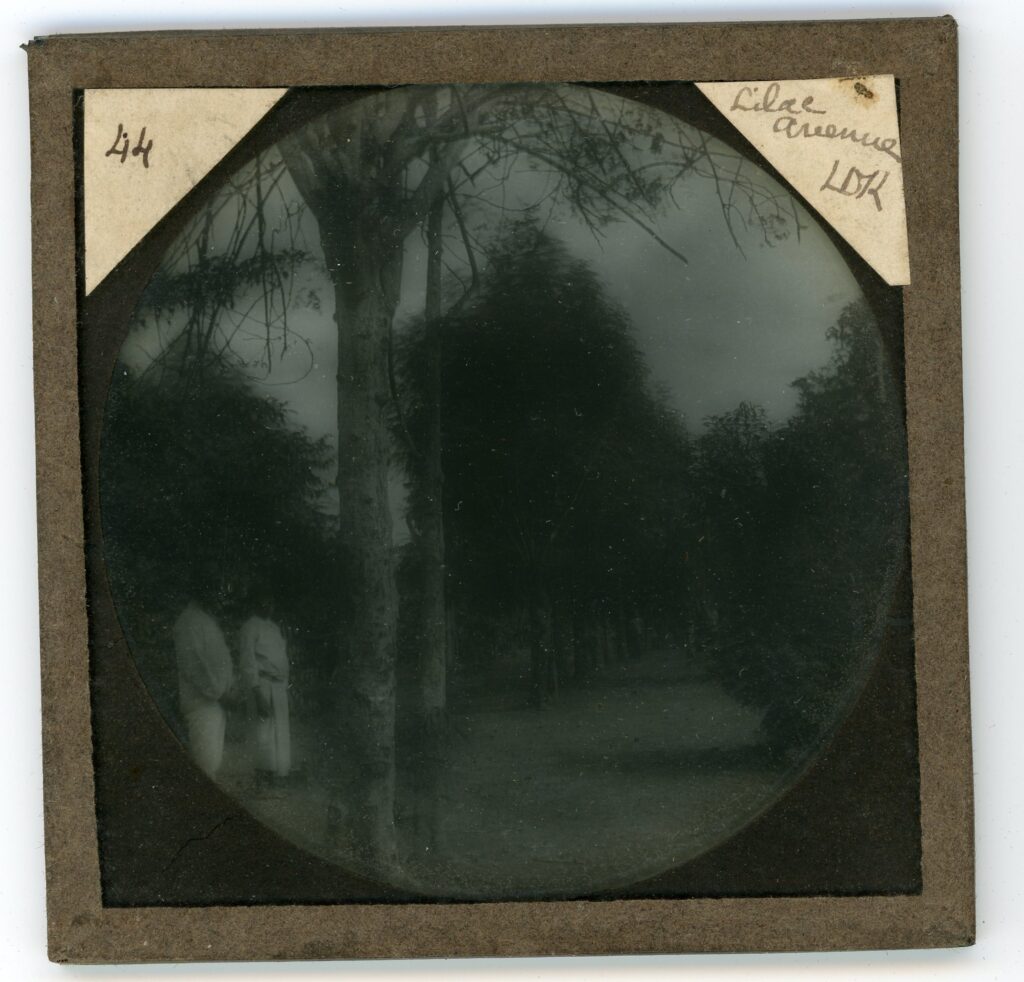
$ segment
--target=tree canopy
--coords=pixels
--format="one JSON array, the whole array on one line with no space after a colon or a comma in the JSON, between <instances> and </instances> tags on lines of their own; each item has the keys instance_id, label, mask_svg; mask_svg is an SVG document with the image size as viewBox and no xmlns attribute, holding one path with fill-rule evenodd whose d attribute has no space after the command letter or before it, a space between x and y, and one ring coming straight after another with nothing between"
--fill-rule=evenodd
<instances>
[{"instance_id":1,"label":"tree canopy","mask_svg":"<svg viewBox=\"0 0 1024 982\"><path fill-rule=\"evenodd\" d=\"M460 605L507 618L535 606L585 609L591 606L651 603L682 588L680 533L686 519L689 441L683 422L653 390L626 313L606 295L592 270L550 234L524 219L495 248L478 297L443 322L441 451L449 583ZM414 526L422 504L417 447L424 426L423 321L410 326L401 349L401 386L409 444L405 459L412 478L410 512Z\"/></svg>"},{"instance_id":2,"label":"tree canopy","mask_svg":"<svg viewBox=\"0 0 1024 982\"><path fill-rule=\"evenodd\" d=\"M324 441L315 441L292 425L281 402L253 393L236 373L210 373L200 388L147 375L138 380L124 371L111 390L107 409L101 479L106 557L117 596L126 609L168 613L188 590L193 576L211 576L236 597L259 581L285 600L298 600L312 554L321 554L331 526L320 507L330 453Z\"/></svg>"}]
</instances>

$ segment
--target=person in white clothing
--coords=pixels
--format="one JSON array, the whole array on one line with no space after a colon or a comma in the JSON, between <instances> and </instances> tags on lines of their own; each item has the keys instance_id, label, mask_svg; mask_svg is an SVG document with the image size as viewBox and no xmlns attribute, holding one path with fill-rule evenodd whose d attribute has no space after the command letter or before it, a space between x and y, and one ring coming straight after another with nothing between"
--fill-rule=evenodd
<instances>
[{"instance_id":1,"label":"person in white clothing","mask_svg":"<svg viewBox=\"0 0 1024 982\"><path fill-rule=\"evenodd\" d=\"M176 621L172 630L178 670L180 706L186 722L190 752L197 765L211 777L216 777L223 758L226 715L222 701L228 694L234 680L233 665L227 644L215 618L209 612L203 598L193 596Z\"/></svg>"},{"instance_id":2,"label":"person in white clothing","mask_svg":"<svg viewBox=\"0 0 1024 982\"><path fill-rule=\"evenodd\" d=\"M254 731L255 766L258 778L264 776L279 781L287 777L291 769L291 741L288 692L289 665L286 641L280 627L272 620L274 603L267 597L259 597L254 605L256 612L242 626L240 636L239 671L243 690L251 693L257 710Z\"/></svg>"}]
</instances>

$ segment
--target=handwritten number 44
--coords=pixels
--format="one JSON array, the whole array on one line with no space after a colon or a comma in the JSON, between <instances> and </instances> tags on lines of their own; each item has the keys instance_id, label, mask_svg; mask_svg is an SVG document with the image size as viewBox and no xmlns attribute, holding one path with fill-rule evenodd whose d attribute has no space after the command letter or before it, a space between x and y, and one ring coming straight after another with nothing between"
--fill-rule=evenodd
<instances>
[{"instance_id":1,"label":"handwritten number 44","mask_svg":"<svg viewBox=\"0 0 1024 982\"><path fill-rule=\"evenodd\" d=\"M149 169L149 155L153 145L152 139L146 141L146 127L142 127L136 144L132 148L129 135L121 123L119 123L116 137L111 147L106 151L105 156L112 156L119 157L122 164L126 162L129 154L133 157L141 157L144 168Z\"/></svg>"}]
</instances>

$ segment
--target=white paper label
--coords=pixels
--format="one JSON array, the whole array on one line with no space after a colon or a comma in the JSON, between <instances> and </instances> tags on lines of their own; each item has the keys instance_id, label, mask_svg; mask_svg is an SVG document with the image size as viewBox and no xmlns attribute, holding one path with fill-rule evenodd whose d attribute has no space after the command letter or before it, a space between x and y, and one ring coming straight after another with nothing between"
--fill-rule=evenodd
<instances>
[{"instance_id":1,"label":"white paper label","mask_svg":"<svg viewBox=\"0 0 1024 982\"><path fill-rule=\"evenodd\" d=\"M90 293L148 232L236 145L288 90L284 89L241 89L193 88L189 89L91 89L84 92L84 257L86 293Z\"/></svg>"},{"instance_id":2,"label":"white paper label","mask_svg":"<svg viewBox=\"0 0 1024 982\"><path fill-rule=\"evenodd\" d=\"M894 76L893 75L804 80L698 83L698 88L837 232L891 285L910 284L910 275L902 167Z\"/></svg>"}]
</instances>

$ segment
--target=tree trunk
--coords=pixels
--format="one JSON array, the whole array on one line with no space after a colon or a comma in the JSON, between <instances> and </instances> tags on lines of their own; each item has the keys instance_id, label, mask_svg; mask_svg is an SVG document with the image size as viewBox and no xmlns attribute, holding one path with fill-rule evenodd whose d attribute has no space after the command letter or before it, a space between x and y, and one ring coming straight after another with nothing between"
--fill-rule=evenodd
<instances>
[{"instance_id":1,"label":"tree trunk","mask_svg":"<svg viewBox=\"0 0 1024 982\"><path fill-rule=\"evenodd\" d=\"M552 636L555 653L556 665L558 679L572 679L576 674L576 645L573 633L573 623L571 615L571 605L569 616L565 611L565 606L564 602L554 604L552 611Z\"/></svg>"},{"instance_id":2,"label":"tree trunk","mask_svg":"<svg viewBox=\"0 0 1024 982\"><path fill-rule=\"evenodd\" d=\"M443 484L441 434L441 240L444 199L440 197L429 212L427 226L428 255L425 310L426 350L426 405L427 425L423 448L423 486L424 506L420 526L423 567L422 648L420 676L424 715L433 727L443 727L446 704L447 672L447 650L445 588L445 551L443 517Z\"/></svg>"},{"instance_id":3,"label":"tree trunk","mask_svg":"<svg viewBox=\"0 0 1024 982\"><path fill-rule=\"evenodd\" d=\"M349 230L348 246L327 258L334 282L338 333L338 472L340 545L345 587L352 599L346 668L341 680L350 687L345 702L351 715L346 722L353 762L352 782L335 806L346 828L337 831L350 841L355 853L373 869L391 870L397 863L394 821L397 599L388 488L391 445L386 412L390 401L389 342L401 273L401 244L390 241L379 229Z\"/></svg>"},{"instance_id":4,"label":"tree trunk","mask_svg":"<svg viewBox=\"0 0 1024 982\"><path fill-rule=\"evenodd\" d=\"M627 613L621 580L618 589L616 612L616 633L618 656L618 661L627 661L633 656L634 651L630 643L630 632L629 619Z\"/></svg>"},{"instance_id":5,"label":"tree trunk","mask_svg":"<svg viewBox=\"0 0 1024 982\"><path fill-rule=\"evenodd\" d=\"M589 608L581 611L579 607L575 607L572 614L572 631L574 647L574 679L583 680L590 678L593 674L596 661L596 635L592 615L588 616Z\"/></svg>"},{"instance_id":6,"label":"tree trunk","mask_svg":"<svg viewBox=\"0 0 1024 982\"><path fill-rule=\"evenodd\" d=\"M441 279L443 198L439 197L428 213L426 226L427 260L425 311L426 353L425 376L426 424L422 447L421 479L422 511L420 516L418 544L421 558L422 582L422 604L420 612L420 643L418 681L420 737L415 772L417 841L421 849L436 849L438 841L440 783L446 754L448 646L445 585L446 572L443 515L443 482L441 434Z\"/></svg>"},{"instance_id":7,"label":"tree trunk","mask_svg":"<svg viewBox=\"0 0 1024 982\"><path fill-rule=\"evenodd\" d=\"M552 605L545 591L541 588L534 588L531 592L529 616L531 667L531 701L534 706L540 707L545 706L556 700L558 696L558 669L552 634Z\"/></svg>"},{"instance_id":8,"label":"tree trunk","mask_svg":"<svg viewBox=\"0 0 1024 982\"><path fill-rule=\"evenodd\" d=\"M611 628L611 619L606 606L611 602L606 599L602 605L600 617L601 649L600 666L604 668L614 664L616 651Z\"/></svg>"}]
</instances>

